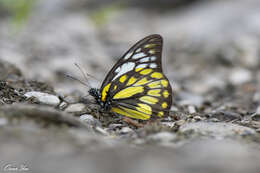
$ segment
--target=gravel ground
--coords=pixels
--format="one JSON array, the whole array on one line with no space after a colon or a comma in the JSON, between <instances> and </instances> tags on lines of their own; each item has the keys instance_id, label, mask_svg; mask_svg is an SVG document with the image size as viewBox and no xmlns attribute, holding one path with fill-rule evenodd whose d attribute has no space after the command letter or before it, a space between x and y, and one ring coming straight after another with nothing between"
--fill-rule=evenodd
<instances>
[{"instance_id":1,"label":"gravel ground","mask_svg":"<svg viewBox=\"0 0 260 173\"><path fill-rule=\"evenodd\" d=\"M181 173L198 172L259 173L260 147L260 41L260 4L259 0L199 1L146 1L125 1L61 0L39 0L15 5L3 0L0 4L0 160L0 172L108 172L177 172ZM139 39L154 33L162 35L164 39L163 68L172 85L174 95L170 115L157 122L138 128L126 123L121 117L100 113L98 105L91 104L92 99L87 93L89 88L67 78L65 73L82 79L80 71L74 64L78 64L88 73L93 76L88 78L88 82L95 87L99 87L105 75L122 54Z\"/></svg>"}]
</instances>

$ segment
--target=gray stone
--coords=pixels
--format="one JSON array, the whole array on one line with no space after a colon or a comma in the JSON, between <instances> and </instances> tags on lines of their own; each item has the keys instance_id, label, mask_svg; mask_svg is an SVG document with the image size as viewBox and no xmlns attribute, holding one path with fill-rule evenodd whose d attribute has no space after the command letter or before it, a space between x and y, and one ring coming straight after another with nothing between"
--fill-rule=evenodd
<instances>
[{"instance_id":1,"label":"gray stone","mask_svg":"<svg viewBox=\"0 0 260 173\"><path fill-rule=\"evenodd\" d=\"M189 113L192 114L196 113L196 108L194 106L190 105L189 104L188 109Z\"/></svg>"},{"instance_id":2,"label":"gray stone","mask_svg":"<svg viewBox=\"0 0 260 173\"><path fill-rule=\"evenodd\" d=\"M84 110L85 106L85 104L79 103L75 103L77 104L72 104L68 106L65 110L67 112L73 113L76 112L80 112Z\"/></svg>"},{"instance_id":3,"label":"gray stone","mask_svg":"<svg viewBox=\"0 0 260 173\"><path fill-rule=\"evenodd\" d=\"M108 128L111 130L113 130L123 127L123 124L116 124L112 123L114 124L110 124Z\"/></svg>"},{"instance_id":4,"label":"gray stone","mask_svg":"<svg viewBox=\"0 0 260 173\"><path fill-rule=\"evenodd\" d=\"M222 123L200 122L196 122L194 123L187 123L180 127L180 132L185 132L191 130L195 131L195 132L207 135L211 135L213 136L222 138L223 137L233 136L240 135L250 135L255 134L255 130L252 129L248 127L241 126L236 124L228 123Z\"/></svg>"},{"instance_id":5,"label":"gray stone","mask_svg":"<svg viewBox=\"0 0 260 173\"><path fill-rule=\"evenodd\" d=\"M96 129L95 130L99 133L105 136L109 136L109 133L104 129L98 126L94 128Z\"/></svg>"},{"instance_id":6,"label":"gray stone","mask_svg":"<svg viewBox=\"0 0 260 173\"><path fill-rule=\"evenodd\" d=\"M63 110L69 105L65 102L62 102L61 104L60 102L59 109Z\"/></svg>"},{"instance_id":7,"label":"gray stone","mask_svg":"<svg viewBox=\"0 0 260 173\"><path fill-rule=\"evenodd\" d=\"M42 104L50 105L53 106L57 106L60 102L59 98L57 96L46 93L35 91L31 91L24 94L24 96L28 98L32 98L33 97Z\"/></svg>"},{"instance_id":8,"label":"gray stone","mask_svg":"<svg viewBox=\"0 0 260 173\"><path fill-rule=\"evenodd\" d=\"M124 127L120 130L121 134L126 134L134 132L131 128L127 127Z\"/></svg>"},{"instance_id":9,"label":"gray stone","mask_svg":"<svg viewBox=\"0 0 260 173\"><path fill-rule=\"evenodd\" d=\"M170 128L173 128L175 124L175 122L162 122L162 125L164 125Z\"/></svg>"},{"instance_id":10,"label":"gray stone","mask_svg":"<svg viewBox=\"0 0 260 173\"><path fill-rule=\"evenodd\" d=\"M101 122L93 117L92 115L88 114L84 114L79 117L80 121L83 121L81 122L88 124L86 125L96 126L100 126L101 127L102 126Z\"/></svg>"},{"instance_id":11,"label":"gray stone","mask_svg":"<svg viewBox=\"0 0 260 173\"><path fill-rule=\"evenodd\" d=\"M202 117L200 116L195 116L192 118L196 121L201 121L202 119Z\"/></svg>"}]
</instances>

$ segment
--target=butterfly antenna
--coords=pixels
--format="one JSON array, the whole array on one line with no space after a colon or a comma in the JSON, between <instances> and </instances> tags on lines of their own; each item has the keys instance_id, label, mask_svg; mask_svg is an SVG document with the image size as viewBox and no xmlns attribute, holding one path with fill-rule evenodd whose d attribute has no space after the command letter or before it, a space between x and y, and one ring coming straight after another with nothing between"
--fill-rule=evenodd
<instances>
[{"instance_id":1,"label":"butterfly antenna","mask_svg":"<svg viewBox=\"0 0 260 173\"><path fill-rule=\"evenodd\" d=\"M86 72L87 76L88 76L96 80L97 81L99 81L96 77L87 73Z\"/></svg>"},{"instance_id":2,"label":"butterfly antenna","mask_svg":"<svg viewBox=\"0 0 260 173\"><path fill-rule=\"evenodd\" d=\"M79 82L85 86L87 87L90 86L86 83L70 75L66 74L64 75L69 78Z\"/></svg>"},{"instance_id":3,"label":"butterfly antenna","mask_svg":"<svg viewBox=\"0 0 260 173\"><path fill-rule=\"evenodd\" d=\"M79 67L79 69L83 75L86 81L88 81L88 78L86 77L90 77L98 81L99 81L96 77L90 74L85 72L76 62L75 65L78 69Z\"/></svg>"},{"instance_id":4,"label":"butterfly antenna","mask_svg":"<svg viewBox=\"0 0 260 173\"><path fill-rule=\"evenodd\" d=\"M91 86L88 80L87 76L91 76L89 74L85 73L85 71L76 63L73 64L79 69L83 76L88 85L91 87Z\"/></svg>"}]
</instances>

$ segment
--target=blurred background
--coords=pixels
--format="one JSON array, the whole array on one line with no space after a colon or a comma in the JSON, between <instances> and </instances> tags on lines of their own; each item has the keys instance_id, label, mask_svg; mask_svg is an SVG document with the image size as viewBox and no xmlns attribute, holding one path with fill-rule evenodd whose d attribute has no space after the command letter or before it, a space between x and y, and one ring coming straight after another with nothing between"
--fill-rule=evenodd
<instances>
[{"instance_id":1,"label":"blurred background","mask_svg":"<svg viewBox=\"0 0 260 173\"><path fill-rule=\"evenodd\" d=\"M8 124L7 118L0 118L0 135L1 143L0 152L2 157L10 160L19 159L28 165L32 172L78 172L87 172L120 172L124 170L136 172L154 172L158 171L169 172L210 172L227 172L232 173L259 172L260 90L260 0L141 0L24 0L0 0L0 80L4 80L9 71L5 70L8 65L13 64L16 70L9 72L21 75L27 80L36 80L53 86L56 91L55 95L69 95L73 93L86 94L89 89L63 75L69 74L83 80L81 73L74 63L78 64L88 73L96 78L88 77L92 86L99 87L105 76L113 65L131 46L144 37L153 34L160 34L164 37L163 54L163 68L172 85L174 94L172 110L183 115L179 117L178 122L172 119L173 126L181 127L178 133L172 129L166 132L160 128L150 130L145 128L139 130L131 129L126 125L119 124L103 129L103 137L92 131L70 128L71 124L63 128L44 124L37 121L33 124L34 115L45 118L47 114L55 117L50 120L56 122L56 116L62 114L68 115L63 112L53 113L48 112L47 108L37 104L40 110L21 108L15 105L11 108L6 105L0 108L0 117L3 108L8 118L10 110L14 110L16 115L27 116L32 116L21 123ZM2 162L0 158L0 166L10 162ZM71 123L65 118L67 124ZM207 139L205 143L200 140Z\"/></svg>"},{"instance_id":2,"label":"blurred background","mask_svg":"<svg viewBox=\"0 0 260 173\"><path fill-rule=\"evenodd\" d=\"M64 72L77 77L83 78L73 63L78 63L88 73L96 77L99 81L103 80L104 76L119 58L136 42L146 36L155 33L160 34L164 37L163 67L166 74L170 79L176 91L183 88L195 94L206 94L217 89L225 89L231 85L236 87L245 84L258 84L253 87L258 86L260 34L260 2L256 0L223 0L218 1L188 0L173 0L151 1L147 0L141 1L136 0L130 1L76 0L0 0L0 58L14 64L20 68L25 77L51 83L58 92L71 92L76 89L85 90L80 84L64 77ZM101 83L90 78L91 84L98 87Z\"/></svg>"}]
</instances>

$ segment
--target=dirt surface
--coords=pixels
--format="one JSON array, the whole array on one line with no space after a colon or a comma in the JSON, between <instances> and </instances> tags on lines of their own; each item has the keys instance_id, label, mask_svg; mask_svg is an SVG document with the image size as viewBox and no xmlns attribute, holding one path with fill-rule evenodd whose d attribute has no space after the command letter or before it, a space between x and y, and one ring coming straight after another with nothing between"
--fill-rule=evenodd
<instances>
[{"instance_id":1,"label":"dirt surface","mask_svg":"<svg viewBox=\"0 0 260 173\"><path fill-rule=\"evenodd\" d=\"M256 0L244 1L240 0L218 1L144 1L122 1L64 0L42 0L22 2L16 5L4 0L0 4L0 168L1 172L108 172L178 172L182 173L197 172L259 173L260 147L260 23L260 2ZM170 116L138 128L128 123L118 116L99 112L99 107L88 94L89 87L82 85L78 82L66 77L66 73L84 81L79 69L74 64L76 63L89 74L88 81L92 87L99 87L106 74L116 61L136 42L146 36L155 33L162 35L164 39L163 52L163 69L173 88L173 104L171 108Z\"/></svg>"}]
</instances>

